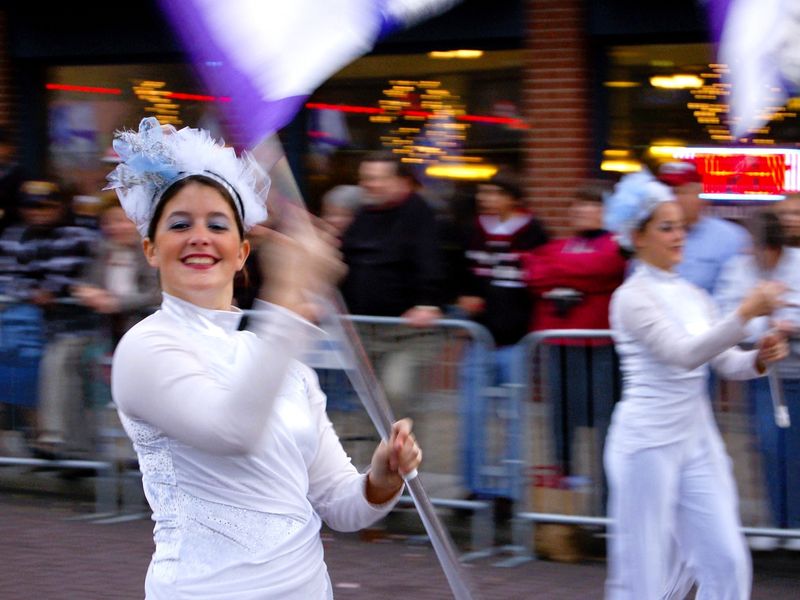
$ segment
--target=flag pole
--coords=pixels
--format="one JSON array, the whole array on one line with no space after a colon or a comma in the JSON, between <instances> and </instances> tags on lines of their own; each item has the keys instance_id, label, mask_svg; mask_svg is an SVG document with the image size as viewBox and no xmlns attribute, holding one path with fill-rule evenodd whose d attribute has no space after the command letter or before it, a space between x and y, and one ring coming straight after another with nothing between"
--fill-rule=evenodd
<instances>
[{"instance_id":1,"label":"flag pole","mask_svg":"<svg viewBox=\"0 0 800 600\"><path fill-rule=\"evenodd\" d=\"M325 324L337 340L341 340L342 363L346 374L380 436L385 441L389 439L395 418L383 389L376 377L355 327L346 317L348 312L340 291L332 290L329 298L321 299L327 318ZM460 600L475 600L479 597L459 558L451 538L438 517L434 507L415 470L404 477L405 483L430 540L455 599ZM287 203L303 209L302 214L307 215L306 207L277 136L272 135L257 145L251 152L257 160L269 173L273 183L270 192L271 208L276 208L275 203Z\"/></svg>"}]
</instances>

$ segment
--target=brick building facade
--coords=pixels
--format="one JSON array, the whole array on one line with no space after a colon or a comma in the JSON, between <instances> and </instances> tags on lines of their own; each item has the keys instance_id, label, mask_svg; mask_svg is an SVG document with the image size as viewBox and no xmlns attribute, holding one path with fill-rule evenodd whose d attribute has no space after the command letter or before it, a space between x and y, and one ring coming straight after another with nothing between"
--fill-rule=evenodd
<instances>
[{"instance_id":1,"label":"brick building facade","mask_svg":"<svg viewBox=\"0 0 800 600\"><path fill-rule=\"evenodd\" d=\"M584 0L528 0L526 14L528 31L523 89L524 114L531 127L524 148L524 174L526 190L537 214L555 235L566 233L568 226L566 208L575 191L593 172L592 154L590 90Z\"/></svg>"}]
</instances>

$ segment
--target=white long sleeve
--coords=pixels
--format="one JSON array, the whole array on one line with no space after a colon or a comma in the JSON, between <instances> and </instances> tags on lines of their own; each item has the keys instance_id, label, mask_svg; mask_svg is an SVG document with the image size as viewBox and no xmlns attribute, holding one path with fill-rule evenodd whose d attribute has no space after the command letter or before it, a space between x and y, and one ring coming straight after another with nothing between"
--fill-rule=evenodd
<instances>
[{"instance_id":1,"label":"white long sleeve","mask_svg":"<svg viewBox=\"0 0 800 600\"><path fill-rule=\"evenodd\" d=\"M318 386L316 375L309 369L309 377L313 377L313 384L310 388L310 402L317 424L319 446L315 457L308 467L309 479L309 501L323 520L333 529L339 531L355 531L368 525L387 514L396 503L403 488L390 500L380 505L370 504L366 498L366 475L358 472L345 452L324 409L326 399Z\"/></svg>"},{"instance_id":2,"label":"white long sleeve","mask_svg":"<svg viewBox=\"0 0 800 600\"><path fill-rule=\"evenodd\" d=\"M742 350L738 348L731 348L713 358L710 363L713 370L723 378L730 380L744 380L756 378L765 374L758 371L756 367L756 362L757 350Z\"/></svg>"},{"instance_id":3,"label":"white long sleeve","mask_svg":"<svg viewBox=\"0 0 800 600\"><path fill-rule=\"evenodd\" d=\"M746 336L745 324L734 310L722 319L712 323L707 323L706 327L696 325L694 329L678 326L673 313L683 308L678 306L667 308L664 303L657 298L656 293L641 286L626 293L624 289L616 299L616 311L619 316L619 323L624 330L652 352L657 358L667 364L689 370L696 369L739 342ZM709 317L714 318L709 307L707 313ZM692 298L686 298L687 303L692 302ZM705 297L699 301L705 302Z\"/></svg>"},{"instance_id":4,"label":"white long sleeve","mask_svg":"<svg viewBox=\"0 0 800 600\"><path fill-rule=\"evenodd\" d=\"M263 435L274 401L290 362L300 351L304 340L313 326L288 311L262 303L255 320L257 335L241 333L233 346L226 346L224 354L208 364L206 352L198 353L202 336L217 335L222 339L224 327L242 316L235 312L203 310L177 299L165 296L165 303L160 311L140 323L125 335L115 351L112 370L112 395L119 409L129 417L145 421L176 440L208 452L222 454L245 454L251 451ZM194 329L186 329L182 321L185 317L191 320Z\"/></svg>"},{"instance_id":5,"label":"white long sleeve","mask_svg":"<svg viewBox=\"0 0 800 600\"><path fill-rule=\"evenodd\" d=\"M619 448L631 451L673 443L714 422L708 398L708 367L712 366L728 378L745 379L757 376L753 354L732 348L746 336L743 322L734 312L719 320L714 305L707 293L677 276L645 265L640 265L632 276L615 292L611 303L610 320L616 347L620 357L624 383L622 400L614 409L612 431Z\"/></svg>"},{"instance_id":6,"label":"white long sleeve","mask_svg":"<svg viewBox=\"0 0 800 600\"><path fill-rule=\"evenodd\" d=\"M113 382L121 420L138 454L145 494L153 511L155 549L146 581L147 598L195 598L202 600L236 597L249 600L320 599L331 597L319 534L320 516L333 528L352 531L369 525L392 509L394 500L376 507L365 500L365 476L357 472L342 448L325 411L325 397L312 370L291 358L315 327L276 307L262 306L253 326L257 333L237 331L239 315L229 312L207 311L165 295L161 310L132 329L115 356Z\"/></svg>"}]
</instances>

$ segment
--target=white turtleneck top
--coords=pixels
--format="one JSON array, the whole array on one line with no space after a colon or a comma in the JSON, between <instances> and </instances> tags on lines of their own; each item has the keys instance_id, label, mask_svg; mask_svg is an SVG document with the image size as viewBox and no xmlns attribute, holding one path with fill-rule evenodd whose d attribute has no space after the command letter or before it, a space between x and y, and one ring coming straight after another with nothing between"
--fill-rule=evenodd
<instances>
[{"instance_id":1,"label":"white turtleneck top","mask_svg":"<svg viewBox=\"0 0 800 600\"><path fill-rule=\"evenodd\" d=\"M617 351L620 357L623 380L622 400L615 408L609 435L617 449L628 452L682 441L696 434L716 430L707 389L708 364L727 379L747 379L760 376L755 367L755 351L743 351L732 347L747 336L745 325L735 311L720 319L715 306L707 293L675 274L644 264L639 264L633 274L613 294L610 307L610 322Z\"/></svg>"},{"instance_id":2,"label":"white turtleneck top","mask_svg":"<svg viewBox=\"0 0 800 600\"><path fill-rule=\"evenodd\" d=\"M363 528L387 513L395 502L375 507L365 499L365 475L359 474L346 455L325 412L325 399L313 371L293 359L314 327L281 308L261 303L251 321L254 332L237 330L240 312L207 310L164 293L161 309L132 328L121 340L113 357L112 392L123 424L138 455L145 493L153 512L155 549L145 583L147 599L319 599L332 597L319 536L320 516L333 529L348 531Z\"/></svg>"}]
</instances>

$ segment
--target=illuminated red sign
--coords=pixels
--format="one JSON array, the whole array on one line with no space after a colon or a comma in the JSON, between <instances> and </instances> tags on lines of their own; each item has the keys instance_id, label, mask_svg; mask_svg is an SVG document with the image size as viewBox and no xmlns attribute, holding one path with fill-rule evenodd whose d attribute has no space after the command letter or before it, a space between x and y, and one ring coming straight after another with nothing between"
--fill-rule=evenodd
<instances>
[{"instance_id":1,"label":"illuminated red sign","mask_svg":"<svg viewBox=\"0 0 800 600\"><path fill-rule=\"evenodd\" d=\"M786 189L785 183L787 166L784 154L725 154L723 155L698 155L695 159L698 171L702 176L704 193L717 194L783 194Z\"/></svg>"}]
</instances>

